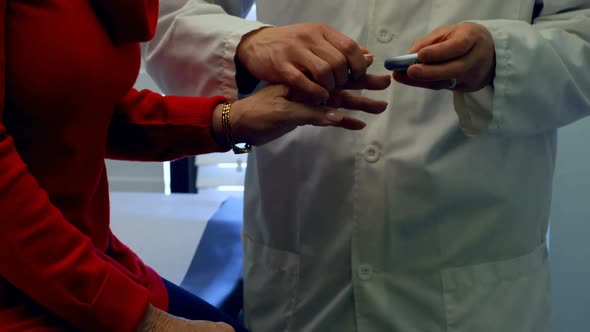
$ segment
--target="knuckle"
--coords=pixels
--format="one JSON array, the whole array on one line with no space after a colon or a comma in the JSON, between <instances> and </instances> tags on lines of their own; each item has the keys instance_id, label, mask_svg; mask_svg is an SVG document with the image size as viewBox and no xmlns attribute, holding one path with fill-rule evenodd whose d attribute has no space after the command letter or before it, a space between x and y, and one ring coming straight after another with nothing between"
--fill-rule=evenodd
<instances>
[{"instance_id":1,"label":"knuckle","mask_svg":"<svg viewBox=\"0 0 590 332\"><path fill-rule=\"evenodd\" d=\"M348 63L347 59L343 56L337 56L334 60L333 65L333 69L337 70L342 69L348 69Z\"/></svg>"},{"instance_id":2,"label":"knuckle","mask_svg":"<svg viewBox=\"0 0 590 332\"><path fill-rule=\"evenodd\" d=\"M284 77L285 81L291 84L297 82L301 79L303 75L300 71L293 69L284 69L282 70L281 71L281 75Z\"/></svg>"},{"instance_id":3,"label":"knuckle","mask_svg":"<svg viewBox=\"0 0 590 332\"><path fill-rule=\"evenodd\" d=\"M433 30L431 34L443 34L445 33L453 27L450 25L443 25Z\"/></svg>"},{"instance_id":4,"label":"knuckle","mask_svg":"<svg viewBox=\"0 0 590 332\"><path fill-rule=\"evenodd\" d=\"M321 63L317 65L316 69L316 73L314 73L315 78L319 80L329 80L332 75L332 68L329 64L325 63Z\"/></svg>"},{"instance_id":5,"label":"knuckle","mask_svg":"<svg viewBox=\"0 0 590 332\"><path fill-rule=\"evenodd\" d=\"M323 75L327 75L332 73L332 67L326 62L322 62L317 64L317 69L319 74Z\"/></svg>"},{"instance_id":6,"label":"knuckle","mask_svg":"<svg viewBox=\"0 0 590 332\"><path fill-rule=\"evenodd\" d=\"M292 32L292 37L294 38L289 38L289 43L293 43L296 40L301 39L307 35L308 34L301 30L297 30Z\"/></svg>"},{"instance_id":7,"label":"knuckle","mask_svg":"<svg viewBox=\"0 0 590 332\"><path fill-rule=\"evenodd\" d=\"M345 38L341 43L341 47L343 52L348 55L351 55L356 53L359 49L357 43L352 40L353 39Z\"/></svg>"},{"instance_id":8,"label":"knuckle","mask_svg":"<svg viewBox=\"0 0 590 332\"><path fill-rule=\"evenodd\" d=\"M277 44L274 46L276 51L276 54L283 54L281 55L289 54L291 51L295 46L292 39L289 39L285 41Z\"/></svg>"},{"instance_id":9,"label":"knuckle","mask_svg":"<svg viewBox=\"0 0 590 332\"><path fill-rule=\"evenodd\" d=\"M465 25L466 26L468 31L470 31L475 34L479 35L483 35L486 29L485 27L477 23L471 22L466 22Z\"/></svg>"},{"instance_id":10,"label":"knuckle","mask_svg":"<svg viewBox=\"0 0 590 332\"><path fill-rule=\"evenodd\" d=\"M466 36L461 40L460 44L461 50L464 52L462 53L467 53L471 48L473 44L473 37L471 36Z\"/></svg>"},{"instance_id":11,"label":"knuckle","mask_svg":"<svg viewBox=\"0 0 590 332\"><path fill-rule=\"evenodd\" d=\"M286 96L290 94L291 90L289 86L280 84L282 85L278 85L277 90L278 91L277 95L280 96Z\"/></svg>"},{"instance_id":12,"label":"knuckle","mask_svg":"<svg viewBox=\"0 0 590 332\"><path fill-rule=\"evenodd\" d=\"M317 23L312 23L312 28L316 29L325 30L332 30L332 28L327 24L319 22L315 22Z\"/></svg>"},{"instance_id":13,"label":"knuckle","mask_svg":"<svg viewBox=\"0 0 590 332\"><path fill-rule=\"evenodd\" d=\"M292 32L292 38L286 38L289 40L285 42L289 45L291 45L296 46L301 40L306 41L310 39L311 33L313 31L309 31L305 29L297 29L293 31Z\"/></svg>"}]
</instances>

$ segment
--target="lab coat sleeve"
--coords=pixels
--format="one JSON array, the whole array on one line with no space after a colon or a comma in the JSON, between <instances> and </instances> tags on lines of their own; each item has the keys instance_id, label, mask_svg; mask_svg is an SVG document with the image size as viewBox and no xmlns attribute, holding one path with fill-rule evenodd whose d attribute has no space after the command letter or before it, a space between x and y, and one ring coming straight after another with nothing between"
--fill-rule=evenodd
<instances>
[{"instance_id":1,"label":"lab coat sleeve","mask_svg":"<svg viewBox=\"0 0 590 332\"><path fill-rule=\"evenodd\" d=\"M475 135L484 132L503 135L533 135L554 130L586 116L590 111L590 0L546 0L544 8L540 16L531 23L514 20L495 20L473 21L486 27L492 35L496 50L496 74L492 85L474 93L454 92L454 104L462 127L466 133Z\"/></svg>"},{"instance_id":2,"label":"lab coat sleeve","mask_svg":"<svg viewBox=\"0 0 590 332\"><path fill-rule=\"evenodd\" d=\"M147 71L164 93L182 96L207 96L222 95L235 100L238 96L238 89L236 81L236 65L234 59L237 47L243 36L266 25L259 22L246 20L241 17L247 13L253 1L237 0L219 0L215 1L193 0L163 0L160 4L160 16L155 38L144 46L144 54Z\"/></svg>"}]
</instances>

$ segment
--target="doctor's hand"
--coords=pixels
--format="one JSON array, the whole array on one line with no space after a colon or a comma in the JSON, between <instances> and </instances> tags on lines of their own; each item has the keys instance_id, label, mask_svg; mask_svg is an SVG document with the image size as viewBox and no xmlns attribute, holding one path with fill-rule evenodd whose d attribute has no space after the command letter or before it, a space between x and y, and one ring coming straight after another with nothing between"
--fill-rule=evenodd
<instances>
[{"instance_id":1,"label":"doctor's hand","mask_svg":"<svg viewBox=\"0 0 590 332\"><path fill-rule=\"evenodd\" d=\"M436 90L447 89L456 91L469 92L477 91L492 83L495 75L495 48L493 39L487 28L479 24L473 23L462 23L458 24L440 27L428 35L416 41L407 53L413 53L418 52L419 61L423 63L410 66L406 72L395 72L392 77L402 84Z\"/></svg>"},{"instance_id":2,"label":"doctor's hand","mask_svg":"<svg viewBox=\"0 0 590 332\"><path fill-rule=\"evenodd\" d=\"M368 67L373 61L373 57L367 54L367 50L359 46L356 42L327 25L318 23L303 23L279 27L268 27L253 31L243 37L236 51L236 59L249 73L259 80L268 82L285 84L311 96L316 102L325 101L329 98L330 92L337 88L342 88L349 82L357 80L364 76Z\"/></svg>"},{"instance_id":3,"label":"doctor's hand","mask_svg":"<svg viewBox=\"0 0 590 332\"><path fill-rule=\"evenodd\" d=\"M236 332L229 324L204 321L189 320L171 315L166 312L156 308L150 304L147 309L145 314L138 327L135 332Z\"/></svg>"},{"instance_id":4,"label":"doctor's hand","mask_svg":"<svg viewBox=\"0 0 590 332\"><path fill-rule=\"evenodd\" d=\"M306 125L339 127L351 130L359 130L365 127L365 123L338 110L338 108L344 108L362 111L375 114L383 112L387 106L387 102L377 101L345 91L335 91L329 97L326 105L318 105L303 103L306 95L284 85L270 85L248 97L234 102L229 112L229 120L232 138L236 142L246 142L252 145L262 145L282 136L300 126ZM218 105L213 114L213 121L212 125L214 137L221 146L229 146L224 133L221 118L223 105ZM386 79L380 78L374 79L368 78L369 82L364 82L363 85L369 85L377 89L381 89L389 86L390 80L386 75Z\"/></svg>"}]
</instances>

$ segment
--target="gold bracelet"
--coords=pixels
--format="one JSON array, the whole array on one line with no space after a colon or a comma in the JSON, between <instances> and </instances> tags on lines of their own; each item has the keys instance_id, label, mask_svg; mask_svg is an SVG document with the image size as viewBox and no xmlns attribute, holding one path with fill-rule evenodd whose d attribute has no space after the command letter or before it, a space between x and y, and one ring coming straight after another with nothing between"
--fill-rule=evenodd
<instances>
[{"instance_id":1,"label":"gold bracelet","mask_svg":"<svg viewBox=\"0 0 590 332\"><path fill-rule=\"evenodd\" d=\"M241 154L251 152L251 144L245 143L244 147L240 147L235 144L232 135L230 124L230 112L233 102L225 102L223 106L221 115L222 117L222 127L225 133L226 138L235 154Z\"/></svg>"}]
</instances>

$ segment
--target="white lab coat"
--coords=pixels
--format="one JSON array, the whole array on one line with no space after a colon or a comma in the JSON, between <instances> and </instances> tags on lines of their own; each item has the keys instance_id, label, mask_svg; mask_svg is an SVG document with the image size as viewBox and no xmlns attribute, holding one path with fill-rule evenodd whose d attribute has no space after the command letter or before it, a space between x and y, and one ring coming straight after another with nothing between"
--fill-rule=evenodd
<instances>
[{"instance_id":1,"label":"white lab coat","mask_svg":"<svg viewBox=\"0 0 590 332\"><path fill-rule=\"evenodd\" d=\"M390 102L388 110L382 115L355 114L369 123L365 129L357 133L335 128L302 127L271 144L256 148L249 158L246 181L244 238L245 322L252 331L315 331L540 332L553 330L546 243L557 128L586 115L590 109L590 0L546 0L540 17L531 25L535 0L257 0L258 19L269 24L280 25L309 21L324 21L367 47L376 57L370 73L386 74L382 64L386 56L403 54L415 40L441 25L474 19L489 29L495 41L497 63L494 85L472 94L425 90L396 84L384 91L364 91L365 95ZM156 39L147 48L148 69L167 94L236 96L234 51L242 35L262 25L224 15L221 7L202 1L162 1L162 18ZM235 15L243 11L239 1L213 1Z\"/></svg>"}]
</instances>

